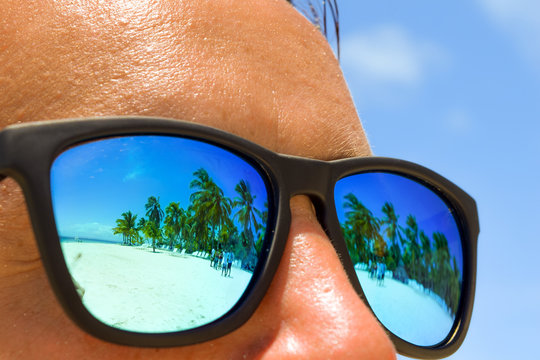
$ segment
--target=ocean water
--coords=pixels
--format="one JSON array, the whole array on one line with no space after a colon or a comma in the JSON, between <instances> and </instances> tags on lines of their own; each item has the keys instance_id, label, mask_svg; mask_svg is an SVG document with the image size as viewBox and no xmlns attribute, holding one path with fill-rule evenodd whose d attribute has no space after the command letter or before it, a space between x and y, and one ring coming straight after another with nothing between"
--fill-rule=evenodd
<instances>
[{"instance_id":1,"label":"ocean water","mask_svg":"<svg viewBox=\"0 0 540 360\"><path fill-rule=\"evenodd\" d=\"M65 236L60 236L60 241L64 243L70 243L74 242L85 243L89 243L108 244L122 244L122 242L110 240L96 239L88 238L84 238Z\"/></svg>"}]
</instances>

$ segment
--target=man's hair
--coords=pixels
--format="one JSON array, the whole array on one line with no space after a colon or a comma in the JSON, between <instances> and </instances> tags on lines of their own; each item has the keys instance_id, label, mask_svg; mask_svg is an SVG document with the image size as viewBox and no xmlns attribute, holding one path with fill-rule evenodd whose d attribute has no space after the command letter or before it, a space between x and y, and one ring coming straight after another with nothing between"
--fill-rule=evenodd
<instances>
[{"instance_id":1,"label":"man's hair","mask_svg":"<svg viewBox=\"0 0 540 360\"><path fill-rule=\"evenodd\" d=\"M314 1L310 0L286 0L290 3L322 32L332 46L335 44L338 60L340 55L339 20L339 14L337 0L318 0Z\"/></svg>"}]
</instances>

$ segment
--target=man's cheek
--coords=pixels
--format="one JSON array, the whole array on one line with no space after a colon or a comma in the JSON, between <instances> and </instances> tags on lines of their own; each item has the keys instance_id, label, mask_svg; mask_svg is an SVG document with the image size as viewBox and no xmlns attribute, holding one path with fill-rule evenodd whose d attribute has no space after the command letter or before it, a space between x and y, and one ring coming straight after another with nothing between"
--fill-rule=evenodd
<instances>
[{"instance_id":1,"label":"man's cheek","mask_svg":"<svg viewBox=\"0 0 540 360\"><path fill-rule=\"evenodd\" d=\"M22 190L14 180L8 178L3 180L0 184L0 277L14 276L41 268L40 255L35 241Z\"/></svg>"}]
</instances>

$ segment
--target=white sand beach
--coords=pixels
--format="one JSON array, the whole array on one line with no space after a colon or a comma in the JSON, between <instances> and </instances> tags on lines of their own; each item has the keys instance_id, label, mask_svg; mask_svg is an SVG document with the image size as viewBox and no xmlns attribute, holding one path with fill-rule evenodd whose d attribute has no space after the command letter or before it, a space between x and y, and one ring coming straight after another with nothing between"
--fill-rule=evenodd
<instances>
[{"instance_id":1,"label":"white sand beach","mask_svg":"<svg viewBox=\"0 0 540 360\"><path fill-rule=\"evenodd\" d=\"M242 295L253 274L234 267L229 278L221 276L221 271L210 267L210 260L160 249L153 253L151 248L109 244L74 242L63 242L62 247L73 277L84 291L83 302L92 314L107 324L126 330L141 332L169 332L192 328L212 322L231 309ZM451 328L453 319L444 307L428 292L386 277L382 286L374 279L369 278L368 271L357 269L357 274L371 306L381 322L397 335L409 341L419 344L432 345L444 339Z\"/></svg>"},{"instance_id":2,"label":"white sand beach","mask_svg":"<svg viewBox=\"0 0 540 360\"><path fill-rule=\"evenodd\" d=\"M211 322L230 310L241 296L252 277L251 273L232 267L231 277L221 277L221 271L210 268L210 260L158 249L153 253L151 248L125 246L114 244L63 242L62 247L73 277L84 291L83 303L95 317L112 326L127 330L141 332L170 332L191 328Z\"/></svg>"},{"instance_id":3,"label":"white sand beach","mask_svg":"<svg viewBox=\"0 0 540 360\"><path fill-rule=\"evenodd\" d=\"M430 346L442 341L448 334L453 324L452 316L439 302L435 295L419 288L421 286L408 285L386 276L383 285L378 285L376 279L369 278L368 271L356 269L356 272L369 303L377 316L384 325L395 334L408 341L421 345Z\"/></svg>"}]
</instances>

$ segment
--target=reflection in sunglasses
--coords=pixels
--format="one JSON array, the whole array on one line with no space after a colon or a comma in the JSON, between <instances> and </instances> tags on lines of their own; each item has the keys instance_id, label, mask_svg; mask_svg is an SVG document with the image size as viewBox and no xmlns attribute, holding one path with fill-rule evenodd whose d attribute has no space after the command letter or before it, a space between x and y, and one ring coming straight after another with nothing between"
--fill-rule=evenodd
<instances>
[{"instance_id":1,"label":"reflection in sunglasses","mask_svg":"<svg viewBox=\"0 0 540 360\"><path fill-rule=\"evenodd\" d=\"M405 340L419 345L430 346L438 343L446 337L453 325L461 295L463 264L459 231L449 207L430 189L404 177L388 173L367 173L349 176L336 183L336 199L342 232L360 283L369 303L379 320L391 331Z\"/></svg>"},{"instance_id":2,"label":"reflection in sunglasses","mask_svg":"<svg viewBox=\"0 0 540 360\"><path fill-rule=\"evenodd\" d=\"M136 136L115 138L86 143L67 150L56 159L51 171L52 194L56 220L65 259L77 290L89 312L108 325L135 332L169 332L190 329L210 323L227 313L238 301L250 283L265 238L268 209L266 186L255 168L243 159L223 149L200 141L162 136Z\"/></svg>"}]
</instances>

